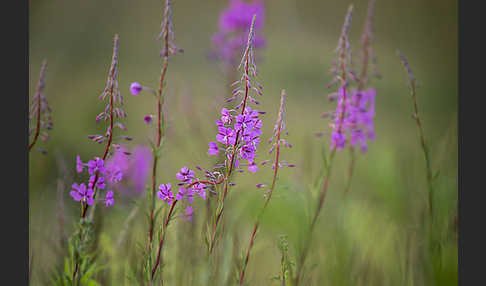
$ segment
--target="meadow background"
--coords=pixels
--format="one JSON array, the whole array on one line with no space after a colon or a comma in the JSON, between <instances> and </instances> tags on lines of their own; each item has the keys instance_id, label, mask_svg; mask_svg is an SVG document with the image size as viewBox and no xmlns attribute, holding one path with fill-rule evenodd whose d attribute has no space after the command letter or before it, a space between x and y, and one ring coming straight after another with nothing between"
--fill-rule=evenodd
<instances>
[{"instance_id":1,"label":"meadow background","mask_svg":"<svg viewBox=\"0 0 486 286\"><path fill-rule=\"evenodd\" d=\"M337 154L325 204L314 235L306 273L311 285L457 285L457 95L457 0L377 0L374 19L375 49L381 78L370 82L377 90L375 128L377 136L366 154L359 155L349 196L342 196L347 178L348 150L343 150ZM87 139L87 135L102 132L103 124L95 124L95 117L105 106L96 97L103 91L111 59L114 33L120 34L119 61L119 83L125 102L127 134L135 139L128 146L146 145L153 132L143 121L144 114L156 112L151 96L134 96L129 93L129 86L134 80L155 88L159 80L161 42L156 40L162 18L163 1L103 0L38 0L29 2L30 96L34 94L42 59L48 60L45 92L51 106L54 125L49 141L37 144L49 153L31 152L29 161L30 251L33 255L31 285L44 285L51 269L59 262L59 238L62 233L71 234L79 213L79 205L69 197L70 186L75 179L75 155L90 158L101 153L103 147ZM288 235L290 256L293 260L308 218L313 212L320 187L316 183L322 174L322 150L329 150L329 137L315 137L315 132L328 131L328 121L319 117L322 112L334 110L335 104L327 100L330 67L348 4L353 3L355 8L350 30L350 39L356 64L367 4L365 0L341 1L280 0L266 2L264 32L266 47L257 52L262 58L258 65L264 90L260 108L268 113L263 116L263 133L258 155L259 160L268 159L266 139L270 137L277 114L281 88L287 91L287 119L288 139L294 147L282 151L281 158L296 164L296 168L282 168L278 184L253 249L246 278L251 285L279 285L271 278L279 273L280 255L278 244L281 235ZM184 49L184 53L171 57L168 70L166 107L168 118L167 138L158 172L158 183L175 182L175 173L183 166L193 167L199 165L209 168L215 161L207 155L207 144L216 134L215 122L228 94L227 78L219 63L209 59L212 34L217 31L219 13L227 6L227 1L176 1L172 4L176 44ZM204 284L204 243L201 236L206 205L201 199L195 203L195 218L192 224L182 221L171 224L165 251L167 285L229 285L233 276L234 260L246 249L255 215L263 204L262 192L254 184L271 181L271 170L268 166L256 174L243 173L236 176L225 213L225 235L220 245L226 259L220 260L218 279ZM98 240L103 250L101 256L107 267L98 277L102 285L130 285L125 278L127 270L139 257L137 242L145 242L147 223L141 210L130 225L127 240L118 247L116 243L126 218L139 198L119 195L113 208L103 210L102 232ZM418 81L418 101L426 138L431 149L432 169L440 170L434 202L437 208L438 222L434 233L443 242L441 259L424 258L424 239L420 226L427 198L423 153L419 145L418 132L412 116L412 103L404 70L396 53L397 48L405 54ZM62 193L64 225L59 227L60 200L57 188ZM433 279L427 276L427 267L438 268Z\"/></svg>"}]
</instances>

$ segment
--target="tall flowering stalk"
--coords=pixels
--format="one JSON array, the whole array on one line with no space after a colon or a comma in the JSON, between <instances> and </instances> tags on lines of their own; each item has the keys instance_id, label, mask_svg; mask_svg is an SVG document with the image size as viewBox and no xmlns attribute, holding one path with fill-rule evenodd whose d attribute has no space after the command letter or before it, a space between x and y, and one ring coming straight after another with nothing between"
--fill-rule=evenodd
<instances>
[{"instance_id":1,"label":"tall flowering stalk","mask_svg":"<svg viewBox=\"0 0 486 286\"><path fill-rule=\"evenodd\" d=\"M208 240L208 250L210 255L214 249L218 226L222 217L224 209L224 204L228 191L229 183L229 179L235 167L239 167L239 162L238 158L248 160L248 170L251 172L257 172L258 168L255 162L255 153L258 147L262 123L258 116L264 112L253 110L246 105L248 101L256 104L260 104L255 98L250 95L250 91L254 91L255 95L262 96L262 86L255 79L257 72L257 68L255 64L254 51L255 29L256 13L253 17L248 36L247 44L242 56L238 69L243 70L241 78L232 85L241 85L234 90L232 96L226 101L231 101L235 99L239 96L243 96L242 101L237 105L233 111L222 109L222 114L221 121L217 121L218 131L217 140L225 146L225 151L227 159L225 163L226 173L218 183L224 182L223 190L216 213L210 236ZM213 155L217 154L218 147L213 142L209 143L210 148L208 152ZM234 116L231 113L236 111L241 108L240 115Z\"/></svg>"},{"instance_id":2,"label":"tall flowering stalk","mask_svg":"<svg viewBox=\"0 0 486 286\"><path fill-rule=\"evenodd\" d=\"M358 79L358 84L357 89L352 91L351 106L351 115L350 122L353 126L351 130L351 143L349 147L351 157L348 174L349 176L347 185L345 191L345 195L349 191L351 184L356 159L355 150L355 145L360 144L362 153L368 150L366 139L373 140L375 137L373 122L376 91L372 88L365 89L368 84L369 79L367 74L371 63L374 75L379 77L376 67L376 56L373 49L374 36L373 31L373 20L375 0L369 0L367 14L361 39L361 46L362 64L360 73Z\"/></svg>"},{"instance_id":3,"label":"tall flowering stalk","mask_svg":"<svg viewBox=\"0 0 486 286\"><path fill-rule=\"evenodd\" d=\"M259 32L263 30L265 19L265 6L263 0L254 0L250 1L236 0L229 0L228 6L220 13L218 25L218 31L211 37L212 47L210 58L221 63L225 78L227 89L225 92L231 93L233 89L231 85L236 75L235 67L240 59L239 57L246 46L248 31L252 21L253 15L257 15L254 26L255 31L254 48L257 50L265 46L265 39ZM225 158L223 153L220 153L215 162L215 167L224 163ZM207 200L207 216L206 221L211 221L211 200ZM231 109L231 103L226 101L225 107Z\"/></svg>"},{"instance_id":4,"label":"tall flowering stalk","mask_svg":"<svg viewBox=\"0 0 486 286\"><path fill-rule=\"evenodd\" d=\"M285 90L282 89L280 106L278 116L273 132L274 132L273 136L269 139L269 143L271 143L275 137L275 141L270 150L271 154L275 149L275 158L272 167L274 171L272 183L270 188L266 194L266 199L264 205L257 218L252 231L249 244L242 269L240 273L239 284L243 285L245 274L248 263L251 250L254 243L260 222L261 219L270 201L276 183L278 170L281 168L282 164L279 160L280 150L281 143L282 145L287 147L291 147L290 143L284 139L281 139L281 133L286 129L284 121L285 112L284 108L286 95ZM284 162L284 165L292 167L294 165Z\"/></svg>"},{"instance_id":5,"label":"tall flowering stalk","mask_svg":"<svg viewBox=\"0 0 486 286\"><path fill-rule=\"evenodd\" d=\"M159 191L157 194L157 180L156 176L158 163L160 155L160 151L165 137L166 125L164 121L164 116L162 108L164 104L165 95L163 92L166 84L165 80L167 72L169 60L169 55L173 55L179 52L183 53L183 50L174 44L175 38L172 19L172 6L170 0L166 0L165 4L164 15L157 40L163 40L163 47L159 54L163 59L157 93L154 89L141 85L137 82L133 82L130 87L131 93L135 96L144 90L151 92L155 97L156 104L157 108L156 113L155 142L151 142L152 148L152 176L151 199L149 219L149 227L148 236L146 257L143 268L147 270L147 279L153 281L155 274L152 270L158 268L153 266L152 257L152 247L154 239L154 233L156 221L156 197L162 198L162 189L164 185L159 185ZM152 124L154 117L150 114L143 117L146 124ZM169 222L167 219L163 224L162 229L165 229ZM170 216L172 215L173 207L170 211ZM170 183L168 190L170 192ZM165 189L165 194L167 193L167 189Z\"/></svg>"},{"instance_id":6,"label":"tall flowering stalk","mask_svg":"<svg viewBox=\"0 0 486 286\"><path fill-rule=\"evenodd\" d=\"M333 100L337 99L337 107L332 117L334 122L329 125L332 129L331 140L331 149L324 176L324 181L318 202L317 207L312 220L306 241L297 266L297 270L295 280L295 286L299 284L303 267L311 241L313 231L324 202L327 189L332 168L333 159L337 151L343 149L347 143L347 134L350 130L351 125L349 123L351 105L350 105L348 88L349 84L348 78L357 79L350 68L351 62L351 50L348 37L349 29L352 17L353 5L350 5L347 12L341 34L336 51L338 54L338 58L333 69L330 72L335 75L329 86L339 82L338 92L330 95L329 98Z\"/></svg>"},{"instance_id":7,"label":"tall flowering stalk","mask_svg":"<svg viewBox=\"0 0 486 286\"><path fill-rule=\"evenodd\" d=\"M428 192L428 203L429 213L432 223L433 219L433 215L434 211L433 206L433 186L432 182L433 178L428 145L427 145L425 140L423 126L419 114L417 101L416 90L416 80L413 74L409 64L407 60L403 54L399 50L398 53L401 60L402 64L406 71L408 76L408 81L412 99L413 101L413 108L414 112L412 116L416 123L419 133L419 138L421 147L424 155L425 161L426 177Z\"/></svg>"},{"instance_id":8,"label":"tall flowering stalk","mask_svg":"<svg viewBox=\"0 0 486 286\"><path fill-rule=\"evenodd\" d=\"M87 217L87 210L91 206L95 207L97 193L107 188L107 184L119 182L123 175L118 166L114 165L109 167L105 166L105 162L108 156L121 147L114 143L114 128L117 127L124 130L124 126L118 120L126 117L126 114L121 107L123 104L123 98L120 92L117 78L118 72L118 50L119 36L116 34L114 38L114 42L112 59L106 86L99 99L107 102L105 109L96 118L97 123L102 120L108 121L108 126L104 135L90 135L88 138L100 144L106 142L104 153L101 157L96 157L85 164L78 155L76 159L76 171L81 174L86 168L90 176L88 184L82 183L80 184L74 183L70 194L73 199L81 203L81 219L79 225L79 230L75 233L71 239L72 259L74 263L72 270L71 282L74 283L82 278L84 274L88 273L87 269L91 267L92 261L90 257L86 252L90 249L93 238L92 217ZM108 190L103 201L106 207L114 205L114 191ZM122 136L118 137L124 139L131 140L130 137Z\"/></svg>"},{"instance_id":9,"label":"tall flowering stalk","mask_svg":"<svg viewBox=\"0 0 486 286\"><path fill-rule=\"evenodd\" d=\"M219 147L217 143L210 141L208 155L218 155L221 148L225 152L226 160L224 166L226 172L218 170L214 171L205 170L200 167L196 168L205 173L206 180L197 179L194 171L186 167L181 168L177 175L179 189L176 195L172 192L172 184L163 184L159 186L158 197L171 206L165 218L162 226L156 259L151 275L152 282L162 259L162 251L168 225L174 213L174 209L179 201L187 201L190 205L198 194L202 199L206 199L207 194L206 190L213 188L224 183L223 191L218 207L211 237L208 241L210 254L214 247L217 227L222 216L224 203L228 190L230 176L235 168L240 166L239 160L246 160L249 172L256 172L258 168L255 159L262 123L259 117L263 112L254 110L246 106L248 101L258 103L250 94L251 89L258 95L262 94L262 86L255 81L257 71L254 61L254 50L253 46L255 15L254 15L250 29L246 48L239 67L245 69L241 78L233 84L240 84L241 88L236 88L228 101L232 101L242 94L243 98L234 110L222 109L221 120L215 121L218 128L217 141L225 147ZM188 206L185 212L187 218L192 220L193 212L192 206ZM239 115L234 115L240 109Z\"/></svg>"},{"instance_id":10,"label":"tall flowering stalk","mask_svg":"<svg viewBox=\"0 0 486 286\"><path fill-rule=\"evenodd\" d=\"M165 85L165 79L168 67L169 60L169 56L183 51L174 44L175 36L173 31L172 12L171 0L166 0L163 20L162 20L160 33L157 38L157 40L163 40L163 48L160 53L163 60L159 82L159 86L157 92L153 89L141 85L137 82L131 83L130 90L133 95L138 95L143 89L154 94L157 108L156 115L155 142L151 142L152 146L152 177L151 200L147 248L147 252L149 256L151 255L155 224L156 220L155 213L156 197L157 183L156 178L158 162L160 154L159 153L161 149L165 135L166 125L164 121L164 116L162 108L164 103L165 95L163 92ZM153 120L153 115L146 115L144 118L145 123L151 124Z\"/></svg>"},{"instance_id":11,"label":"tall flowering stalk","mask_svg":"<svg viewBox=\"0 0 486 286\"><path fill-rule=\"evenodd\" d=\"M42 141L46 141L49 137L47 131L52 129L53 125L50 113L51 113L51 109L48 103L47 99L44 94L45 82L45 78L47 67L47 60L44 60L41 67L40 74L35 93L33 97L30 105L29 116L29 136L33 134L33 138L29 144L28 148L30 152L40 137Z\"/></svg>"}]
</instances>

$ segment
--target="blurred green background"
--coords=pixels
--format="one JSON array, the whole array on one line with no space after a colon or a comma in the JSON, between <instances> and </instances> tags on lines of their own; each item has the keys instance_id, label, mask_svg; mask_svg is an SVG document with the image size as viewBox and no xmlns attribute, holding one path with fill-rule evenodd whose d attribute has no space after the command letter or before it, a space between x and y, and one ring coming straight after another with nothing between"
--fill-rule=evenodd
<instances>
[{"instance_id":1,"label":"blurred green background","mask_svg":"<svg viewBox=\"0 0 486 286\"><path fill-rule=\"evenodd\" d=\"M377 91L375 124L377 139L369 144L369 152L359 156L349 196L343 197L349 159L347 149L338 153L326 201L315 233L306 270L309 285L457 285L457 243L454 224L457 210L457 1L449 0L377 0L374 20L377 62L382 78L370 81ZM129 92L129 84L134 81L156 88L159 80L161 42L155 40L162 20L163 1L104 0L30 0L30 92L32 97L38 78L42 59L48 59L45 93L53 110L54 129L48 142L40 142L38 147L48 150L48 156L32 151L29 163L30 247L33 256L32 285L43 285L56 262L59 236L59 199L56 188L63 190L65 224L60 230L69 235L79 214L79 205L69 197L69 187L77 178L74 171L76 153L86 160L101 153L103 147L88 140L87 135L102 132L104 125L93 120L105 105L96 98L103 91L111 59L114 33L120 34L119 59L119 83L125 102L127 134L135 139L129 145L147 145L151 130L142 120L144 115L156 112L152 97L141 95L134 97ZM280 270L279 235L288 235L289 251L294 260L306 221L313 212L320 187L315 183L322 174L322 149L329 150L329 138L313 136L318 131L328 131L327 121L319 117L321 113L336 108L327 98L330 68L348 4L353 3L355 8L350 30L350 38L355 62L359 64L359 43L367 8L367 1L335 1L280 0L266 2L264 34L268 45L257 53L263 58L258 64L264 92L259 109L264 110L262 143L258 155L259 160L268 159L266 139L270 137L277 114L281 88L287 91L287 127L293 148L281 151L282 158L296 164L297 168L282 168L279 182L250 258L247 280L251 285L279 285L272 279ZM171 57L167 80L167 140L158 170L158 183L175 182L175 173L183 166L193 167L199 165L209 168L215 161L207 155L207 144L216 134L215 121L227 95L227 78L218 63L208 59L212 34L217 31L218 17L229 1L178 1L173 2L173 18L177 45L184 49L184 54ZM255 215L263 204L262 191L254 187L257 182L271 182L271 169L266 167L256 174L237 174L225 213L225 234L221 247L224 259L220 260L218 280L204 283L204 243L201 237L205 208L204 201L196 202L194 223L177 222L172 225L167 246L165 271L168 285L228 285L233 277L233 258L246 250ZM134 205L133 201L120 197L113 208L103 211L102 256L108 267L100 276L103 285L131 285L125 279L127 268L139 257L136 242L145 242L146 220L140 211L129 228L129 238L122 248L114 248L124 222ZM424 234L420 226L427 199L423 154L420 148L405 73L396 54L397 48L405 54L418 81L418 102L427 140L431 150L432 168L441 171L436 183L437 226L433 233L442 242L441 258L425 258ZM430 267L435 269L433 278L426 276Z\"/></svg>"}]
</instances>

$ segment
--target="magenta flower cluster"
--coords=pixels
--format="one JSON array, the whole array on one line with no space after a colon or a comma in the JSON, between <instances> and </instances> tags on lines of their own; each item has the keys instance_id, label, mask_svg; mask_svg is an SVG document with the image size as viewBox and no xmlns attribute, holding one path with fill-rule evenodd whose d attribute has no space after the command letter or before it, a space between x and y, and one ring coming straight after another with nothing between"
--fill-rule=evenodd
<instances>
[{"instance_id":1,"label":"magenta flower cluster","mask_svg":"<svg viewBox=\"0 0 486 286\"><path fill-rule=\"evenodd\" d=\"M337 100L337 105L335 111L332 115L333 122L331 125L332 129L331 140L331 149L339 150L344 148L348 144L353 147L359 145L362 152L366 152L368 148L367 140L375 140L373 120L375 113L375 99L376 93L374 89L362 90L355 89L349 90L350 80L359 81L354 72L350 67L351 63L351 50L348 37L348 34L352 16L352 7L348 11L336 51L338 54L338 59L333 63L333 67L330 72L334 75L333 79L329 86L339 82L338 91L329 95L330 100Z\"/></svg>"},{"instance_id":2,"label":"magenta flower cluster","mask_svg":"<svg viewBox=\"0 0 486 286\"><path fill-rule=\"evenodd\" d=\"M94 190L97 189L102 190L106 188L106 182L117 183L123 176L118 166L110 167L105 166L105 163L103 159L96 157L86 163L82 162L79 155L76 158L76 171L81 174L86 168L90 176L87 187L84 183L79 184L75 183L72 185L72 189L70 193L71 197L76 201L92 205L94 202ZM108 190L104 201L106 206L112 206L114 203L114 195L112 190Z\"/></svg>"},{"instance_id":3,"label":"magenta flower cluster","mask_svg":"<svg viewBox=\"0 0 486 286\"><path fill-rule=\"evenodd\" d=\"M190 220L192 220L193 209L191 205L194 201L195 195L199 195L202 199L206 200L206 191L207 187L206 184L200 182L200 180L195 177L194 171L186 167L182 167L176 175L178 181L177 186L179 186L179 189L176 195L172 192L172 185L169 183L165 184L161 184L157 193L157 196L166 203L170 205L176 201L181 201L185 198L189 204L186 208L186 217Z\"/></svg>"},{"instance_id":4,"label":"magenta flower cluster","mask_svg":"<svg viewBox=\"0 0 486 286\"><path fill-rule=\"evenodd\" d=\"M344 88L340 88L337 97L336 115L334 119L334 128L331 139L331 146L335 146L337 150L344 148L347 142L347 132L349 135L349 145L354 146L359 145L362 152L367 152L367 140L374 140L375 138L373 119L375 114L375 101L376 91L371 88L364 91L352 90L346 97Z\"/></svg>"},{"instance_id":5,"label":"magenta flower cluster","mask_svg":"<svg viewBox=\"0 0 486 286\"><path fill-rule=\"evenodd\" d=\"M210 142L208 153L210 155L217 155L220 149L224 151L228 159L226 162L227 166L231 160L233 146L236 141L237 134L241 134L240 137L242 139L239 148L237 145L237 155L235 158L235 167L239 167L239 160L243 159L248 162L248 170L253 173L259 170L255 162L256 151L260 141L262 122L259 116L262 112L246 107L243 114L235 115L231 115L236 111L223 108L221 112L221 120L217 120L216 124L218 128L218 133L216 136L216 140L223 145L219 148L216 142Z\"/></svg>"},{"instance_id":6,"label":"magenta flower cluster","mask_svg":"<svg viewBox=\"0 0 486 286\"><path fill-rule=\"evenodd\" d=\"M263 27L264 19L264 5L262 0L258 0L251 2L245 2L241 0L231 0L228 7L222 11L219 21L219 31L212 36L212 43L214 47L214 57L221 60L226 63L231 67L234 66L242 51L241 49L245 46L247 39L247 34L253 17L256 13L256 20L254 26L255 30L259 30ZM259 48L265 46L265 41L263 37L256 37L254 43L255 48Z\"/></svg>"},{"instance_id":7,"label":"magenta flower cluster","mask_svg":"<svg viewBox=\"0 0 486 286\"><path fill-rule=\"evenodd\" d=\"M351 95L349 109L349 116L346 118L345 125L350 132L350 142L351 146L360 145L361 152L366 152L368 147L367 140L374 140L375 136L373 120L375 113L375 101L376 91L370 87L368 90L362 91L352 90Z\"/></svg>"}]
</instances>

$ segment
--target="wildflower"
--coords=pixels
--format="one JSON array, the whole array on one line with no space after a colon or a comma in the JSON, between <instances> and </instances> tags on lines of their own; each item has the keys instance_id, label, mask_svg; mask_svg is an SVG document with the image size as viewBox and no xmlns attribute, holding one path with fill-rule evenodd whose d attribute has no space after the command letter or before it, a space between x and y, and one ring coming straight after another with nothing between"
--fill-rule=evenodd
<instances>
[{"instance_id":1,"label":"wildflower","mask_svg":"<svg viewBox=\"0 0 486 286\"><path fill-rule=\"evenodd\" d=\"M351 63L351 51L348 36L349 29L352 17L353 6L351 5L348 10L336 50L338 54L338 58L330 72L334 75L332 82L328 85L330 86L339 81L340 83L337 93L329 94L329 98L333 100L337 100L337 105L334 113L332 117L334 120L334 124L332 124L331 145L331 150L339 150L345 147L347 142L347 133L350 132L350 110L353 108L350 99L348 88L348 77L354 79L355 77L349 66Z\"/></svg>"},{"instance_id":2,"label":"wildflower","mask_svg":"<svg viewBox=\"0 0 486 286\"><path fill-rule=\"evenodd\" d=\"M222 123L226 124L230 124L232 120L232 115L230 113L228 109L224 108L222 108L221 113L222 114L221 119Z\"/></svg>"},{"instance_id":3,"label":"wildflower","mask_svg":"<svg viewBox=\"0 0 486 286\"><path fill-rule=\"evenodd\" d=\"M145 185L148 178L151 158L151 153L148 148L140 146L135 147L129 152L123 144L106 162L106 169L105 176L108 180L108 184L117 191L125 195L140 195L145 189ZM131 155L127 155L127 153L131 153Z\"/></svg>"},{"instance_id":4,"label":"wildflower","mask_svg":"<svg viewBox=\"0 0 486 286\"><path fill-rule=\"evenodd\" d=\"M182 200L185 196L187 199L189 204L192 204L194 200L194 194L195 192L193 188L189 188L181 187L180 188L177 194L176 195L176 200Z\"/></svg>"},{"instance_id":5,"label":"wildflower","mask_svg":"<svg viewBox=\"0 0 486 286\"><path fill-rule=\"evenodd\" d=\"M367 139L374 141L375 137L373 120L375 113L375 101L376 91L371 88L365 91L361 91L353 90L351 93L351 103L349 107L349 115L345 122L350 132L350 142L351 146L360 145L362 153L367 151Z\"/></svg>"},{"instance_id":6,"label":"wildflower","mask_svg":"<svg viewBox=\"0 0 486 286\"><path fill-rule=\"evenodd\" d=\"M121 181L123 177L123 173L120 167L118 166L114 166L114 167L107 169L107 173L109 173L109 177L111 182L113 183L117 183Z\"/></svg>"},{"instance_id":7,"label":"wildflower","mask_svg":"<svg viewBox=\"0 0 486 286\"><path fill-rule=\"evenodd\" d=\"M236 131L239 131L243 129L252 128L254 122L252 117L248 114L244 114L242 115L238 115L236 118L236 122L234 126Z\"/></svg>"},{"instance_id":8,"label":"wildflower","mask_svg":"<svg viewBox=\"0 0 486 286\"><path fill-rule=\"evenodd\" d=\"M236 133L233 129L224 127L218 127L218 133L216 137L217 141L225 145L231 145L235 144L236 138Z\"/></svg>"},{"instance_id":9,"label":"wildflower","mask_svg":"<svg viewBox=\"0 0 486 286\"><path fill-rule=\"evenodd\" d=\"M76 170L79 174L80 173L83 171L85 165L81 160L79 155L77 155L76 160Z\"/></svg>"},{"instance_id":10,"label":"wildflower","mask_svg":"<svg viewBox=\"0 0 486 286\"><path fill-rule=\"evenodd\" d=\"M227 64L227 66L233 66L237 60L237 56L241 49L246 43L247 38L246 38L248 29L252 21L252 17L256 14L256 20L253 27L257 30L261 30L263 28L264 18L264 4L262 0L259 0L251 2L245 2L241 0L230 0L229 7L222 11L219 21L219 31L212 36L212 43L215 50L213 54L214 57L221 60ZM262 37L257 37L254 42L256 49L265 46L265 39Z\"/></svg>"},{"instance_id":11,"label":"wildflower","mask_svg":"<svg viewBox=\"0 0 486 286\"><path fill-rule=\"evenodd\" d=\"M161 199L168 204L172 204L174 197L171 191L171 184L169 183L167 184L162 184L159 186L159 190L157 194L160 199Z\"/></svg>"},{"instance_id":12,"label":"wildflower","mask_svg":"<svg viewBox=\"0 0 486 286\"><path fill-rule=\"evenodd\" d=\"M248 171L253 172L251 173L256 173L258 171L258 167L256 163L253 160L248 166Z\"/></svg>"},{"instance_id":13,"label":"wildflower","mask_svg":"<svg viewBox=\"0 0 486 286\"><path fill-rule=\"evenodd\" d=\"M93 175L94 173L99 171L102 174L104 174L105 170L104 164L104 160L100 158L96 157L95 160L90 160L88 163L88 171L90 175Z\"/></svg>"},{"instance_id":14,"label":"wildflower","mask_svg":"<svg viewBox=\"0 0 486 286\"><path fill-rule=\"evenodd\" d=\"M192 221L193 208L192 206L188 206L186 209L185 214L188 220L191 221Z\"/></svg>"},{"instance_id":15,"label":"wildflower","mask_svg":"<svg viewBox=\"0 0 486 286\"><path fill-rule=\"evenodd\" d=\"M88 187L92 189L96 188L103 189L105 188L104 177L99 176L97 179L96 179L96 175L91 175L89 179ZM95 178L96 180L96 187L95 185L94 187Z\"/></svg>"},{"instance_id":16,"label":"wildflower","mask_svg":"<svg viewBox=\"0 0 486 286\"><path fill-rule=\"evenodd\" d=\"M146 124L151 124L153 120L153 116L151 115L145 115L147 116L143 116L145 117L143 118Z\"/></svg>"},{"instance_id":17,"label":"wildflower","mask_svg":"<svg viewBox=\"0 0 486 286\"><path fill-rule=\"evenodd\" d=\"M186 167L182 167L178 173L176 175L177 178L180 182L180 184L184 184L191 183L194 178L194 171Z\"/></svg>"},{"instance_id":18,"label":"wildflower","mask_svg":"<svg viewBox=\"0 0 486 286\"><path fill-rule=\"evenodd\" d=\"M137 82L133 82L130 86L130 91L132 95L137 96L143 89L143 87Z\"/></svg>"},{"instance_id":19,"label":"wildflower","mask_svg":"<svg viewBox=\"0 0 486 286\"><path fill-rule=\"evenodd\" d=\"M217 155L219 153L219 149L218 148L217 143L213 142L209 142L209 147L208 154L211 155Z\"/></svg>"},{"instance_id":20,"label":"wildflower","mask_svg":"<svg viewBox=\"0 0 486 286\"><path fill-rule=\"evenodd\" d=\"M196 183L193 187L193 189L195 193L200 195L203 199L206 199L206 193L205 188L206 190L206 185L201 183Z\"/></svg>"},{"instance_id":21,"label":"wildflower","mask_svg":"<svg viewBox=\"0 0 486 286\"><path fill-rule=\"evenodd\" d=\"M113 191L108 191L105 198L105 206L108 207L113 205L114 203L114 196Z\"/></svg>"},{"instance_id":22,"label":"wildflower","mask_svg":"<svg viewBox=\"0 0 486 286\"><path fill-rule=\"evenodd\" d=\"M93 196L94 191L90 188L86 188L86 186L83 182L80 186L76 183L75 182L72 186L72 190L70 193L71 197L76 201L86 202L88 206L89 205L92 205L94 201Z\"/></svg>"}]
</instances>

